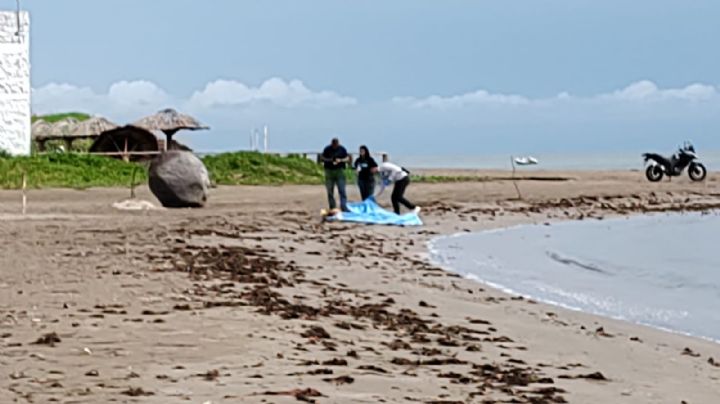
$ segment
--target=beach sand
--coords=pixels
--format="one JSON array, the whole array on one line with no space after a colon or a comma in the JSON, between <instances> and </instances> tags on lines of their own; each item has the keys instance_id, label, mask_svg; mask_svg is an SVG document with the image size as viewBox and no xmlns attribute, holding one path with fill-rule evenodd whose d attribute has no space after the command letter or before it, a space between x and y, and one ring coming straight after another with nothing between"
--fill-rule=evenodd
<instances>
[{"instance_id":1,"label":"beach sand","mask_svg":"<svg viewBox=\"0 0 720 404\"><path fill-rule=\"evenodd\" d=\"M508 295L441 270L427 261L426 244L433 236L555 220L598 220L605 217L671 210L720 209L720 187L714 174L702 185L683 178L657 184L646 183L641 172L538 172L533 176L564 177L567 181L518 181L524 201L516 200L516 189L507 181L410 185L406 196L423 207L424 227L408 228L322 223L317 212L325 206L323 187L221 187L213 190L207 209L131 211L116 210L110 206L128 195L127 189L30 190L28 215L21 217L18 191L0 191L0 402L65 403L141 402L145 403L330 402L525 403L716 403L720 394L720 344L546 305ZM138 197L157 203L147 190L140 189ZM481 177L505 174L472 172Z\"/></svg>"}]
</instances>

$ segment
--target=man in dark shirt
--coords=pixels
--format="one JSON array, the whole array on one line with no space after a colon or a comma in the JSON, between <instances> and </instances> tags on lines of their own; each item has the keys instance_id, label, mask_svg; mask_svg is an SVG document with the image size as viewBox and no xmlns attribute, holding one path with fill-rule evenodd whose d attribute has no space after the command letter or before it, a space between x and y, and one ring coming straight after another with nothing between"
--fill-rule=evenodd
<instances>
[{"instance_id":1,"label":"man in dark shirt","mask_svg":"<svg viewBox=\"0 0 720 404\"><path fill-rule=\"evenodd\" d=\"M334 188L337 186L340 199L340 206L343 211L347 211L346 181L345 174L346 163L351 161L345 148L340 145L339 139L333 138L330 145L325 148L322 155L325 171L325 182L327 193L329 206L331 210L336 208L336 202L334 196Z\"/></svg>"}]
</instances>

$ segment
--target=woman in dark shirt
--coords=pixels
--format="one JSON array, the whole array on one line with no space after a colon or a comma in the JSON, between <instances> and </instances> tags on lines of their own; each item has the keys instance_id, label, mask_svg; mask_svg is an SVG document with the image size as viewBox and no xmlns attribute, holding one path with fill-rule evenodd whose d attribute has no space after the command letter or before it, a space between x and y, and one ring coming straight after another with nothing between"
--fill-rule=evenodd
<instances>
[{"instance_id":1,"label":"woman in dark shirt","mask_svg":"<svg viewBox=\"0 0 720 404\"><path fill-rule=\"evenodd\" d=\"M367 147L363 145L359 149L359 156L354 163L354 167L357 173L358 185L361 195L363 201L374 194L375 179L374 178L378 166L374 159L371 156Z\"/></svg>"}]
</instances>

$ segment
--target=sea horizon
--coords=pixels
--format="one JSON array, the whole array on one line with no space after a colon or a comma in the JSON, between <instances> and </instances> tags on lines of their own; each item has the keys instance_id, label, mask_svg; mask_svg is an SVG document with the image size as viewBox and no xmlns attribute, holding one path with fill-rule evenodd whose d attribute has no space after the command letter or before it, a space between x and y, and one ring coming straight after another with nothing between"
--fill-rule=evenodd
<instances>
[{"instance_id":1,"label":"sea horizon","mask_svg":"<svg viewBox=\"0 0 720 404\"><path fill-rule=\"evenodd\" d=\"M582 171L605 170L642 170L646 166L642 156L642 152L605 152L601 153L589 152L564 152L562 153L531 153L511 155L494 154L482 155L464 155L460 154L451 156L437 155L391 155L391 160L399 161L408 168L423 169L496 169L501 170L512 169L511 158L532 156L538 160L538 165L522 166L516 165L517 171L558 170L577 170ZM704 152L700 151L698 161L703 163L711 172L720 168L720 151L714 151ZM670 153L657 152L668 157Z\"/></svg>"},{"instance_id":2,"label":"sea horizon","mask_svg":"<svg viewBox=\"0 0 720 404\"><path fill-rule=\"evenodd\" d=\"M516 165L517 171L560 170L586 171L603 170L643 170L645 166L642 156L642 152L555 152L504 154L499 153L487 154L407 154L388 152L389 160L410 169L487 170L512 170L511 159L530 156L538 160L538 165L522 166ZM709 171L715 171L720 169L720 151L700 151L698 161L705 165ZM291 154L306 154L308 149L301 151L279 151L270 149L267 153L284 155ZM234 152L230 150L215 150L211 151L198 151L198 155L210 155ZM653 150L647 152L655 152L669 157L671 153ZM249 152L253 151L262 153L262 151L245 149L235 151ZM314 155L309 153L308 158L314 159ZM376 153L375 158L379 160L380 156Z\"/></svg>"}]
</instances>

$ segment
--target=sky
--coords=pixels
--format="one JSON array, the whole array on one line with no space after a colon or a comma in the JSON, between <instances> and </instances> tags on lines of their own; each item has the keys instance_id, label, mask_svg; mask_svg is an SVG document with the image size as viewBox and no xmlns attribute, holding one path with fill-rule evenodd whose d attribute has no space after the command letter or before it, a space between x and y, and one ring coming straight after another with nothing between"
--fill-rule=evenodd
<instances>
[{"instance_id":1,"label":"sky","mask_svg":"<svg viewBox=\"0 0 720 404\"><path fill-rule=\"evenodd\" d=\"M32 102L34 114L81 110L126 124L168 106L191 114L212 128L207 132L183 133L176 138L202 152L248 149L251 130L269 125L269 148L278 151L316 151L337 135L349 149L365 143L372 149L403 155L474 155L507 153L669 151L685 140L692 140L699 150L720 150L720 56L715 39L720 38L720 2L713 0L441 0L307 0L61 0L21 0L24 9L31 13ZM0 6L13 9L15 1L0 0Z\"/></svg>"}]
</instances>

